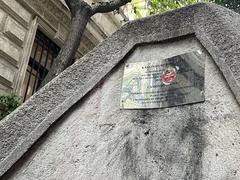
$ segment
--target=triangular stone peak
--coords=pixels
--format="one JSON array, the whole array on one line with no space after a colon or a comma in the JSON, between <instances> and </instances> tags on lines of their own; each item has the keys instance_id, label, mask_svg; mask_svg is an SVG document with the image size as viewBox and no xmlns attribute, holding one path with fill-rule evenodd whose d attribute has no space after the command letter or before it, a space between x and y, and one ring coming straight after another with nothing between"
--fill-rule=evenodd
<instances>
[{"instance_id":1,"label":"triangular stone peak","mask_svg":"<svg viewBox=\"0 0 240 180\"><path fill-rule=\"evenodd\" d=\"M240 179L240 134L240 109L239 105L240 99L239 85L240 81L240 67L239 60L240 56L239 43L240 16L232 11L213 4L199 4L131 22L126 25L69 68L48 84L14 112L0 122L0 175L7 179L112 179L126 179L133 180L146 179L150 180L163 179L206 179Z\"/></svg>"}]
</instances>

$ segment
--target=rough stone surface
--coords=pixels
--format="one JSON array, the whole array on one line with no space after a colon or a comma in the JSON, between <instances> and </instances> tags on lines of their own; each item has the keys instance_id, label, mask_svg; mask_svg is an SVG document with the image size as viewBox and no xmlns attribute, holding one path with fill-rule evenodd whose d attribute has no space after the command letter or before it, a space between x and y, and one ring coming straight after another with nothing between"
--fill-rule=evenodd
<instances>
[{"instance_id":1,"label":"rough stone surface","mask_svg":"<svg viewBox=\"0 0 240 180\"><path fill-rule=\"evenodd\" d=\"M238 126L239 114L237 104L223 80L214 81L219 75L216 70L210 82L218 88L213 91L210 85L208 93L220 92L215 96L209 95L205 106L197 105L174 108L170 111L166 109L161 111L163 118L160 122L154 117L158 116L160 111L126 111L123 115L116 113L111 114L115 107L109 107L109 114L104 113L104 116L115 116L119 128L113 128L108 118L102 128L105 134L108 128L110 133L105 143L104 138L98 130L98 121L89 122L89 116L95 116L94 111L87 115L81 123L85 123L81 131L86 131L82 138L83 142L88 135L88 129L100 139L88 139L86 149L90 154L85 162L84 158L72 159L81 163L81 167L85 167L82 177L90 176L94 179L100 170L92 168L100 164L100 159L107 157L109 164L103 163L99 177L124 177L129 178L138 176L138 179L156 179L152 168L157 166L139 166L148 162L153 164L157 161L152 157L157 157L159 161L167 162L165 167L158 164L158 170L164 180L167 177L181 179L196 179L201 177L220 177L224 179L230 178L234 175L239 176L236 169L238 156L235 146L239 136L235 130ZM10 168L55 121L99 83L115 66L119 64L134 46L141 43L160 42L193 33L208 51L223 74L236 99L240 102L239 84L240 80L239 62L240 54L239 44L240 36L239 32L240 22L239 15L231 11L212 4L199 4L193 6L132 22L122 28L85 56L79 61L66 70L32 97L14 112L6 118L0 122L0 176ZM208 162L208 157L216 157L215 161L224 171L219 172L217 166L212 166L214 159ZM202 168L211 169L208 174L201 174ZM55 157L66 156L72 148L68 148L65 154L55 155ZM82 146L76 154L83 158L83 152ZM145 151L139 154L145 154L146 159L140 159L138 151ZM57 167L52 166L45 169L45 173L49 172ZM165 126L167 127L160 133L152 133ZM207 142L215 144L214 148L206 147ZM103 97L107 95L112 93L109 89L104 92ZM93 152L97 152L103 155L95 157ZM209 133L213 136L202 136L202 133ZM99 141L104 143L97 146L92 146ZM150 125L144 121L140 119L149 119ZM110 149L106 154L105 150L107 144ZM226 160L227 156L232 158L232 162ZM233 143L233 149L229 148L229 143ZM199 156L203 156L203 162L199 161ZM202 151L203 148L209 148L209 151ZM148 131L149 127L153 127L153 131ZM105 175L112 170L113 174ZM111 138L119 140L111 142ZM114 102L114 96L109 98ZM58 161L64 168L64 163ZM86 106L86 111L91 109ZM178 119L174 118L179 113ZM124 117L130 117L131 121ZM99 121L101 125L105 121ZM139 135L140 141L136 141ZM124 150L119 152L117 148ZM92 162L88 165L84 164L88 162ZM212 165L208 168L206 164ZM103 168L107 169L105 174ZM65 141L66 144L72 141ZM140 147L150 147L144 149ZM217 147L219 142L221 146ZM222 82L222 86L218 86ZM205 122L206 118L209 122ZM221 159L217 159L221 155ZM74 168L74 164L70 167Z\"/></svg>"},{"instance_id":2,"label":"rough stone surface","mask_svg":"<svg viewBox=\"0 0 240 180\"><path fill-rule=\"evenodd\" d=\"M240 138L239 132L240 128L240 108L220 72L210 57L206 55L205 84L206 102L164 109L144 110L120 110L120 104L121 84L124 64L119 66L83 100L78 103L65 114L33 147L26 156L9 171L9 175L6 179L22 180L31 179L43 180L48 179L62 179L125 180L165 180L169 179L176 180L200 180L240 179L240 153L238 153ZM157 57L147 57L144 50L153 51L159 50L158 57L166 57L174 55L177 51L181 53L201 49L200 43L191 38L171 43L150 45L137 48L129 58L123 63L135 62L141 60L153 59Z\"/></svg>"}]
</instances>

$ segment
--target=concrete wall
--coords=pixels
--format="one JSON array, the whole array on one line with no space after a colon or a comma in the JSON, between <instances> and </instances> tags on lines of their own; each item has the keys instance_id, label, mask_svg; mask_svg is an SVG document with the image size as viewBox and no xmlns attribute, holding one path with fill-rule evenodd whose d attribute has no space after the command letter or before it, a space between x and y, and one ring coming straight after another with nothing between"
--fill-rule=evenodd
<instances>
[{"instance_id":1,"label":"concrete wall","mask_svg":"<svg viewBox=\"0 0 240 180\"><path fill-rule=\"evenodd\" d=\"M238 151L240 147L240 126L239 122L240 116L240 108L220 71L212 59L195 38L189 38L175 42L144 46L138 47L128 59L115 70L83 100L70 109L31 149L8 173L7 179L23 180L28 179L74 179L135 180L145 179L152 180L160 179L164 180L168 179L177 180L194 179L215 180L240 179L240 155ZM205 102L196 104L162 109L144 110L120 110L121 83L123 74L124 63L153 60L164 57L170 57L177 54L188 52L193 50L202 50L205 55ZM154 51L156 55L150 56L145 54L150 54Z\"/></svg>"},{"instance_id":2,"label":"concrete wall","mask_svg":"<svg viewBox=\"0 0 240 180\"><path fill-rule=\"evenodd\" d=\"M0 0L0 94L7 92L14 92L21 93L23 82L32 46L37 28L44 32L48 37L61 47L68 31L68 28L70 24L70 15L66 6L59 0L36 1L30 0ZM98 14L94 16L88 24L78 52L76 56L79 58L94 48L97 44L117 30L121 25L121 17L118 15L113 15L113 13L107 14Z\"/></svg>"}]
</instances>

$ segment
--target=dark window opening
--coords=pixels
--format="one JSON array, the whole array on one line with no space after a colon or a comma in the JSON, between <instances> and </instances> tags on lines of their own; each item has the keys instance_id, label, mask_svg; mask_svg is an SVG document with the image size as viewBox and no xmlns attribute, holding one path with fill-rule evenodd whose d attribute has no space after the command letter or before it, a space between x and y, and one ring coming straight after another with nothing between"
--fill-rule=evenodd
<instances>
[{"instance_id":1,"label":"dark window opening","mask_svg":"<svg viewBox=\"0 0 240 180\"><path fill-rule=\"evenodd\" d=\"M41 32L42 31L37 30L36 35L31 53L31 54L28 65L27 70L24 81L23 90L23 101L25 101L37 91L41 83L46 76L51 67L53 63L53 59L56 58L57 55L60 50L60 48L52 41L45 35Z\"/></svg>"}]
</instances>

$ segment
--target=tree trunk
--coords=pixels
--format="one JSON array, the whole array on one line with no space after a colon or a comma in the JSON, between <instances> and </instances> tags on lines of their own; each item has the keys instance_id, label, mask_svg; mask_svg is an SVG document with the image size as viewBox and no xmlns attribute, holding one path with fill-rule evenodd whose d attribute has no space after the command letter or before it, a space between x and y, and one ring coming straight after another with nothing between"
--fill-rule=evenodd
<instances>
[{"instance_id":1,"label":"tree trunk","mask_svg":"<svg viewBox=\"0 0 240 180\"><path fill-rule=\"evenodd\" d=\"M70 65L80 44L81 39L87 24L91 16L91 10L89 5L83 2L79 2L76 4L72 4L73 7L69 7L71 11L72 16L71 21L71 25L70 30L67 36L63 46L60 51L57 57L55 58L52 66L51 69L41 84L40 88L42 87L50 81L59 74Z\"/></svg>"},{"instance_id":2,"label":"tree trunk","mask_svg":"<svg viewBox=\"0 0 240 180\"><path fill-rule=\"evenodd\" d=\"M41 88L68 67L73 60L74 57L80 44L83 33L90 18L92 16L97 13L105 13L110 12L124 5L129 2L131 2L131 0L116 0L114 1L93 3L92 2L93 6L88 5L84 0L65 0L66 3L70 10L71 14L71 27L63 46L60 51L58 55L54 60L53 64L49 72L41 84L40 87Z\"/></svg>"}]
</instances>

